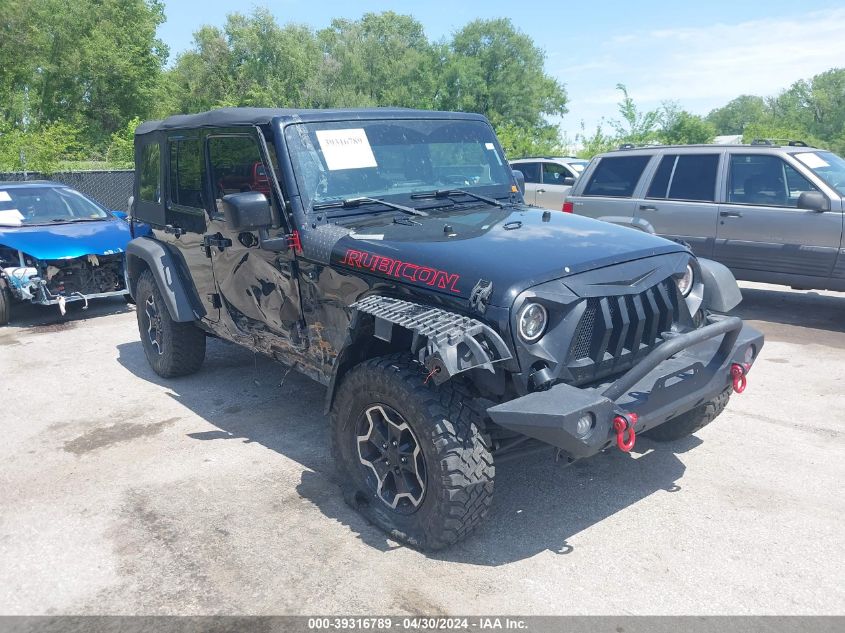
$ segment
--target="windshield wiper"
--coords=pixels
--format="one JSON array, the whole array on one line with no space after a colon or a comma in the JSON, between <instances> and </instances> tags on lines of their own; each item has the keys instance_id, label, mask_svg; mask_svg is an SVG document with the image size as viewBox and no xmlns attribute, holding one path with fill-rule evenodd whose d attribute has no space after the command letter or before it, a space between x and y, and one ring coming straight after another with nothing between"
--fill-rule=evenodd
<instances>
[{"instance_id":1,"label":"windshield wiper","mask_svg":"<svg viewBox=\"0 0 845 633\"><path fill-rule=\"evenodd\" d=\"M312 210L319 210L333 208L356 208L363 205L374 204L381 204L388 207L411 215L425 216L429 215L425 211L375 198L367 197L359 197L316 204L312 206Z\"/></svg>"},{"instance_id":2,"label":"windshield wiper","mask_svg":"<svg viewBox=\"0 0 845 633\"><path fill-rule=\"evenodd\" d=\"M433 198L438 199L449 198L460 195L468 196L475 199L500 208L504 208L504 204L496 199L485 196L461 189L447 189L443 190L438 190L431 192L412 194L410 197L414 199Z\"/></svg>"},{"instance_id":3,"label":"windshield wiper","mask_svg":"<svg viewBox=\"0 0 845 633\"><path fill-rule=\"evenodd\" d=\"M85 222L100 221L107 218L55 218L51 219L51 223L68 223Z\"/></svg>"}]
</instances>

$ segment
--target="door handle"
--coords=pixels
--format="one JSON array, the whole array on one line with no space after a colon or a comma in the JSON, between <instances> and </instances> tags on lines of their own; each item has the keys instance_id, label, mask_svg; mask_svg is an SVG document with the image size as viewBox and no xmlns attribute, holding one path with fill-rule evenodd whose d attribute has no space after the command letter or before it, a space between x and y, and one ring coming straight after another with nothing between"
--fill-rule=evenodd
<instances>
[{"instance_id":1,"label":"door handle","mask_svg":"<svg viewBox=\"0 0 845 633\"><path fill-rule=\"evenodd\" d=\"M639 209L643 211L656 211L658 210L656 206L650 205L641 205L640 204Z\"/></svg>"},{"instance_id":2,"label":"door handle","mask_svg":"<svg viewBox=\"0 0 845 633\"><path fill-rule=\"evenodd\" d=\"M733 217L738 218L742 217L742 213L738 212L725 211L721 211L720 213L720 217Z\"/></svg>"},{"instance_id":3,"label":"door handle","mask_svg":"<svg viewBox=\"0 0 845 633\"><path fill-rule=\"evenodd\" d=\"M537 193L545 193L546 191L545 189L541 188L538 189L534 191Z\"/></svg>"}]
</instances>

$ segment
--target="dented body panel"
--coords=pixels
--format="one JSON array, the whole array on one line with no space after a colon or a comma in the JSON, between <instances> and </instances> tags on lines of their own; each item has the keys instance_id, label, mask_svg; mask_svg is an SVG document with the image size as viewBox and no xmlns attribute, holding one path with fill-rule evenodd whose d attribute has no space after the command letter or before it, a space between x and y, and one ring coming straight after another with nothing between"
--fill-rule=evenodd
<instances>
[{"instance_id":1,"label":"dented body panel","mask_svg":"<svg viewBox=\"0 0 845 633\"><path fill-rule=\"evenodd\" d=\"M562 385L559 391L590 389L626 374L672 337L688 334L708 324L703 297L731 297L733 281L712 272L707 276L685 246L647 233L574 215L545 211L526 205L489 123L479 115L387 109L323 111L228 109L143 124L135 133L138 173L151 155L161 156L161 175L179 168L171 159L187 138L196 140L204 170L228 169L216 150L231 141L230 154L247 166L264 165L273 220L260 228L238 228L225 216L229 195L217 185L233 180L207 173L185 209L163 198L135 203L133 223L149 225L152 239L174 254L173 272L178 274L198 325L210 333L276 359L327 385L327 407L343 374L363 360L396 352L411 353L434 381L465 380L490 409ZM389 138L391 125L407 125L407 135L425 147L424 123L431 121L433 131L470 122L463 135L479 134L479 169L467 164L446 165L443 187L459 183L469 191L425 191L437 169L419 160L409 169L398 160L384 161L375 138ZM531 303L542 303L549 319L541 338L527 342L518 335L520 310ZM361 129L370 129L374 151L334 155L331 143L314 152L320 133L349 132L349 147L361 145ZM747 328L739 346L722 354L733 363L753 344L756 356L763 339ZM708 385L707 397L731 384L721 362ZM684 295L677 284L689 265L699 272L692 293ZM706 344L691 363L708 365ZM606 438L593 439L590 448L604 446ZM142 184L137 178L136 199L142 200ZM687 408L701 403L679 397ZM602 416L614 410L612 402L601 409ZM723 289L704 289L702 279ZM505 423L493 432L508 436ZM531 425L520 415L519 428ZM131 276L142 270L130 264ZM663 366L678 374L683 368Z\"/></svg>"}]
</instances>

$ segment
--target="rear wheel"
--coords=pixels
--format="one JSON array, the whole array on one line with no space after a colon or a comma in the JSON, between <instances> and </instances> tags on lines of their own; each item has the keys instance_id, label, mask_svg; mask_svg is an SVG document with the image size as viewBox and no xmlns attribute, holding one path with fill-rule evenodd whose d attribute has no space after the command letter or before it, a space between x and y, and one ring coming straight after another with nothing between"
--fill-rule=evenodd
<instances>
[{"instance_id":1,"label":"rear wheel","mask_svg":"<svg viewBox=\"0 0 845 633\"><path fill-rule=\"evenodd\" d=\"M151 273L147 270L143 272L138 280L136 296L138 306L136 312L142 346L148 361L155 372L159 375L166 378L188 375L197 371L204 361L206 341L204 332L192 322L187 323L179 322L173 320Z\"/></svg>"},{"instance_id":2,"label":"rear wheel","mask_svg":"<svg viewBox=\"0 0 845 633\"><path fill-rule=\"evenodd\" d=\"M714 420L725 408L733 389L729 387L716 398L660 425L645 432L646 436L657 441L672 441L681 439L695 433Z\"/></svg>"},{"instance_id":3,"label":"rear wheel","mask_svg":"<svg viewBox=\"0 0 845 633\"><path fill-rule=\"evenodd\" d=\"M10 317L12 298L9 288L6 286L4 281L0 280L0 326L8 324Z\"/></svg>"},{"instance_id":4,"label":"rear wheel","mask_svg":"<svg viewBox=\"0 0 845 633\"><path fill-rule=\"evenodd\" d=\"M332 437L334 454L344 483L347 500L368 519L397 539L422 549L440 549L459 541L482 521L491 505L495 470L488 440L484 434L482 418L473 407L471 397L449 382L439 386L425 383L425 371L421 365L403 354L368 360L351 370L340 385L332 410Z\"/></svg>"}]
</instances>

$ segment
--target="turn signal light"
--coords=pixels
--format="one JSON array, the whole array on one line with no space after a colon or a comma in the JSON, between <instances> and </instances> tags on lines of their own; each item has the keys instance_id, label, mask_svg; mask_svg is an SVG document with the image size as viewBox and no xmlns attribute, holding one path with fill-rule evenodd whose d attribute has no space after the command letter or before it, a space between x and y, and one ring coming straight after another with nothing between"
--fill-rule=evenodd
<instances>
[{"instance_id":1,"label":"turn signal light","mask_svg":"<svg viewBox=\"0 0 845 633\"><path fill-rule=\"evenodd\" d=\"M567 201L565 202L564 202L562 207L562 211L566 213L573 213L574 211L574 205L571 201Z\"/></svg>"}]
</instances>

